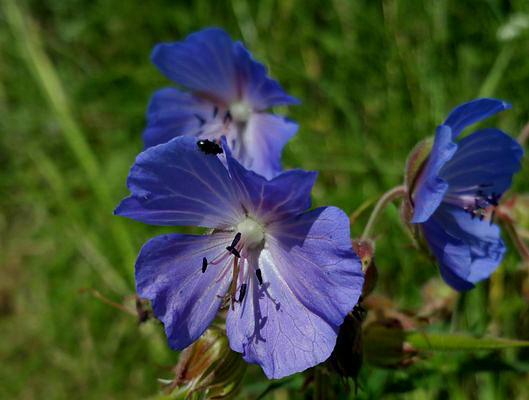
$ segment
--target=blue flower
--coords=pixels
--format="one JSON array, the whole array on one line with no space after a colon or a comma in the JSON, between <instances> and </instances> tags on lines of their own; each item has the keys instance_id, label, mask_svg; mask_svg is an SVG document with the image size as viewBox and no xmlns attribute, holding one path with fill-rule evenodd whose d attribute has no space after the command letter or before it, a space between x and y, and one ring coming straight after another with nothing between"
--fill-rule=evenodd
<instances>
[{"instance_id":1,"label":"blue flower","mask_svg":"<svg viewBox=\"0 0 529 400\"><path fill-rule=\"evenodd\" d=\"M424 236L439 264L441 273L445 281L455 289L462 291L473 288L475 283L488 277L499 266L506 247L500 237L499 227L493 224L494 209L503 193L510 187L513 174L519 171L523 150L512 138L497 129L489 128L479 130L456 142L454 140L466 126L486 118L496 113L510 108L509 104L495 99L481 98L460 105L453 110L442 125L438 126L429 157L416 183L412 198L414 205L412 223L420 223Z\"/></svg>"},{"instance_id":2,"label":"blue flower","mask_svg":"<svg viewBox=\"0 0 529 400\"><path fill-rule=\"evenodd\" d=\"M219 140L221 136L225 136L234 156L246 167L268 178L275 176L281 169L280 158L282 147L297 131L297 124L285 118L264 112L274 105L297 104L298 100L285 94L278 83L266 76L266 67L255 61L239 41L232 41L226 32L220 29L210 28L191 34L182 42L159 44L154 48L151 57L153 62L166 77L189 90L185 92L170 88L161 89L152 96L147 112L147 126L143 134L145 148L166 142L179 135L191 135L200 139Z\"/></svg>"},{"instance_id":3,"label":"blue flower","mask_svg":"<svg viewBox=\"0 0 529 400\"><path fill-rule=\"evenodd\" d=\"M183 135L161 145L149 148L138 156L130 171L127 184L132 194L115 209L116 214L154 225L175 225L208 227L212 230L206 235L169 234L153 238L144 245L137 259L135 269L137 293L150 300L155 314L164 324L169 346L176 350L182 350L202 334L220 309L227 309L226 326L230 347L241 354L247 362L259 364L269 378L279 378L305 369L326 360L334 347L338 330L346 315L357 303L363 283L360 261L351 248L348 217L335 207L324 207L305 212L310 205L310 191L317 173L298 170L287 171L270 180L244 168L232 156L223 138L222 142L227 169L217 155L203 151L194 138Z\"/></svg>"}]
</instances>

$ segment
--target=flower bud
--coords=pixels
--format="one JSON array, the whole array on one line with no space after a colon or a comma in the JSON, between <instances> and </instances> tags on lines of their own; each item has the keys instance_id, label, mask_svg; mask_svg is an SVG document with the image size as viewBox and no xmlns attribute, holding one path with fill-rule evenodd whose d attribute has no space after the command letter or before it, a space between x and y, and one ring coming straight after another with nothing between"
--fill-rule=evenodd
<instances>
[{"instance_id":1,"label":"flower bud","mask_svg":"<svg viewBox=\"0 0 529 400\"><path fill-rule=\"evenodd\" d=\"M362 298L366 298L375 288L378 278L378 271L374 262L374 242L368 239L367 240L359 239L354 239L352 242L352 248L360 259L362 264L362 269L364 272L364 282L362 292Z\"/></svg>"},{"instance_id":2,"label":"flower bud","mask_svg":"<svg viewBox=\"0 0 529 400\"><path fill-rule=\"evenodd\" d=\"M178 387L177 394L190 398L192 394L200 392L208 398L232 398L237 394L246 370L247 365L239 354L230 349L223 329L212 326L196 341L181 352L179 360L174 369L175 377L166 387L166 392L170 393Z\"/></svg>"},{"instance_id":3,"label":"flower bud","mask_svg":"<svg viewBox=\"0 0 529 400\"><path fill-rule=\"evenodd\" d=\"M363 342L364 358L367 363L380 367L389 368L400 368L409 366L416 361L418 352L409 343L405 342L405 333L402 324L398 319L392 318L386 318L384 319L375 321L367 325L363 331Z\"/></svg>"},{"instance_id":4,"label":"flower bud","mask_svg":"<svg viewBox=\"0 0 529 400\"><path fill-rule=\"evenodd\" d=\"M336 345L329 359L330 364L337 374L343 377L347 377L356 378L362 364L362 326L365 310L360 306L356 306L354 310L347 315L340 329L337 339Z\"/></svg>"},{"instance_id":5,"label":"flower bud","mask_svg":"<svg viewBox=\"0 0 529 400\"><path fill-rule=\"evenodd\" d=\"M418 225L409 223L412 217L414 209L412 197L417 182L428 159L433 143L433 137L429 137L417 143L408 156L405 167L404 178L404 182L407 192L401 203L400 213L402 222L412 234L414 238L422 242L420 231Z\"/></svg>"}]
</instances>

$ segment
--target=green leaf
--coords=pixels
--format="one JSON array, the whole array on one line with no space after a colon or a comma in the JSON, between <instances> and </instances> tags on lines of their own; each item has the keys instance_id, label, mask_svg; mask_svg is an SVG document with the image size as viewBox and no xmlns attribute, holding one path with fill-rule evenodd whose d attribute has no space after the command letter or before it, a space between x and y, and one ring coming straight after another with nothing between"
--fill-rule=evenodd
<instances>
[{"instance_id":1,"label":"green leaf","mask_svg":"<svg viewBox=\"0 0 529 400\"><path fill-rule=\"evenodd\" d=\"M529 346L529 341L490 337L474 337L466 335L459 335L440 333L408 332L405 336L405 341L411 344L415 349L422 350L451 351L486 350L501 349L519 347L525 347Z\"/></svg>"}]
</instances>

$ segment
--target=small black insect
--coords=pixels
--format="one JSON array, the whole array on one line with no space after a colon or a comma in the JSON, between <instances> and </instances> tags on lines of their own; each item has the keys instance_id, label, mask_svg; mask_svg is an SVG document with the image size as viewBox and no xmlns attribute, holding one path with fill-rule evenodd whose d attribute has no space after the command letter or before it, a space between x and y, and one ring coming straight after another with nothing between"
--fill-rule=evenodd
<instances>
[{"instance_id":1,"label":"small black insect","mask_svg":"<svg viewBox=\"0 0 529 400\"><path fill-rule=\"evenodd\" d=\"M206 139L205 140L201 140L197 141L197 145L200 150L206 154L214 154L214 155L223 153L223 151L221 147L216 143L210 140Z\"/></svg>"},{"instance_id":2,"label":"small black insect","mask_svg":"<svg viewBox=\"0 0 529 400\"><path fill-rule=\"evenodd\" d=\"M202 273L205 273L207 269L208 263L207 259L205 258L207 257L203 257L202 266Z\"/></svg>"}]
</instances>

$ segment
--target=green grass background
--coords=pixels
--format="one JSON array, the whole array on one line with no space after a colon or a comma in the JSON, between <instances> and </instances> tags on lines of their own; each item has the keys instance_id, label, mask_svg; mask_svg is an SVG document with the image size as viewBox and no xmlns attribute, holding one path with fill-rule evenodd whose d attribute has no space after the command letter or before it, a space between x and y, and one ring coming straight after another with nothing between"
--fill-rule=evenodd
<instances>
[{"instance_id":1,"label":"green grass background","mask_svg":"<svg viewBox=\"0 0 529 400\"><path fill-rule=\"evenodd\" d=\"M529 119L529 26L529 3L525 0L423 0L330 0L134 1L74 0L0 0L0 399L85 399L146 398L158 392L157 378L169 378L178 355L167 349L160 325L152 322L138 326L134 316L124 313L92 296L92 289L133 311L133 260L142 243L154 235L177 230L153 227L111 216L113 208L126 193L125 180L128 169L142 146L140 138L148 96L156 89L169 84L149 62L149 52L157 42L181 40L190 32L209 26L222 27L245 44L289 93L301 99L301 105L280 111L300 122L299 134L283 150L284 167L320 170L313 194L313 205L335 205L351 213L402 181L405 156L417 141L429 135L456 104L480 96L495 96L512 103L514 109L486 121L485 126L497 126L516 136ZM529 353L525 351L440 353L404 370L362 369L358 399L529 399ZM510 252L498 273L459 301L456 315L435 329L529 339L529 303L521 288L526 275L508 242ZM412 243L399 224L398 209L391 205L377 226L377 262L381 276L376 292L389 296L400 309L417 310L421 305L421 286L438 273L428 258L412 249ZM253 399L268 386L258 368L251 368L240 398ZM264 398L269 399L303 398L311 395L299 393L300 376ZM528 190L528 161L515 180L515 190ZM364 211L350 228L358 237L369 214ZM514 32L514 39L498 38L499 32Z\"/></svg>"}]
</instances>

